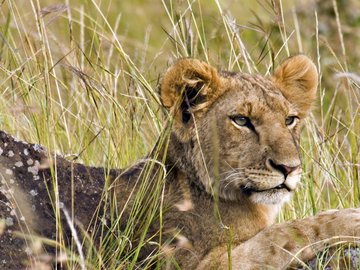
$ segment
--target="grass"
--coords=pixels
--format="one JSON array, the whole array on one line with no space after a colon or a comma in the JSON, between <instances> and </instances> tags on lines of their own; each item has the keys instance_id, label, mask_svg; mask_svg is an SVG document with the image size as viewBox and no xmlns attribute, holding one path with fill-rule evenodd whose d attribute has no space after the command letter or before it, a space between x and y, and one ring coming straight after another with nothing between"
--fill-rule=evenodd
<instances>
[{"instance_id":1,"label":"grass","mask_svg":"<svg viewBox=\"0 0 360 270\"><path fill-rule=\"evenodd\" d=\"M304 174L302 184L291 201L279 215L278 221L300 218L333 208L360 207L360 78L358 72L360 53L354 47L359 41L359 19L352 15L354 10L360 11L358 1L319 1L316 12L312 1L304 1L296 6L295 1L227 1L213 0L155 1L67 0L62 4L51 0L0 0L0 113L2 129L27 141L43 144L51 151L62 153L69 159L91 165L114 167L126 167L149 152L162 132L167 115L161 107L157 93L157 86L160 75L174 59L188 56L200 58L225 69L269 75L276 64L289 55L305 53L314 59L320 74L319 98L313 113L309 118L303 131L302 144ZM99 269L105 260L119 267L135 267L136 249L121 263L120 255L112 259L110 254L117 250L122 254L130 251L126 240L131 231L129 226L122 236L122 244L88 254L85 259L88 268ZM74 245L72 252L78 254Z\"/></svg>"}]
</instances>

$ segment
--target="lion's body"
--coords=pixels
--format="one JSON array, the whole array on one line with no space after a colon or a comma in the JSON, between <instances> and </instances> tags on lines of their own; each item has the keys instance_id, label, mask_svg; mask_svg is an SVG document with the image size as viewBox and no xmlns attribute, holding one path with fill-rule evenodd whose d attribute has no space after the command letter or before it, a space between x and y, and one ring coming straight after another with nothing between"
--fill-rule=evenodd
<instances>
[{"instance_id":1,"label":"lion's body","mask_svg":"<svg viewBox=\"0 0 360 270\"><path fill-rule=\"evenodd\" d=\"M226 202L221 199L217 202L215 208L214 199L204 189L194 184L179 171L173 169L168 176L170 179L166 181L166 185L165 192L162 198L164 211L162 219L162 246L160 252L163 254L159 257L167 260L174 256L182 269L195 269L198 264L211 250L220 246L224 247L228 244L235 246L247 240L264 228L273 223L277 210L277 206L269 205L255 205L249 202L245 201L240 204L236 202ZM116 193L118 197L117 201L121 210L127 203L129 198L125 195L132 193L134 197L142 183L136 182L141 176L141 171L144 167L137 165L135 170L131 170L131 173L123 175L116 182ZM148 231L148 238L155 234L158 241L160 228L159 223L156 219ZM159 248L155 245L151 246L145 246L141 253L141 259L144 259ZM126 226L128 213L124 213L121 220ZM138 184L135 189L130 183ZM129 204L128 210L132 208Z\"/></svg>"},{"instance_id":2,"label":"lion's body","mask_svg":"<svg viewBox=\"0 0 360 270\"><path fill-rule=\"evenodd\" d=\"M220 72L202 61L191 59L183 59L174 64L163 77L160 89L162 102L174 117L170 137L166 151L161 146L159 156L149 155L150 160L162 161L168 172L165 178L161 202L164 210L160 229L159 222L153 222L148 234L161 234L160 252L163 259L170 261L173 257L182 269L210 269L228 268L229 258L234 257L233 268L248 269L241 262L247 263L253 261L258 263L257 258L270 261L272 256L285 257L282 250L295 251L301 247L296 238L280 244L286 249L269 249L270 243L260 255L252 254L257 247L263 247L257 242L246 242L259 232L272 224L283 202L287 201L300 180L301 166L299 149L300 129L304 118L308 113L316 95L317 79L317 71L312 62L304 56L297 56L287 60L277 69L272 77L239 73ZM123 189L129 186L129 182L140 184L145 169L141 166L118 179L116 193L119 199L124 198L119 208L123 208L128 202ZM143 249L142 258L146 258L151 252L160 247ZM310 227L308 232L297 233L301 239L312 233L315 227ZM246 259L237 252L230 256L235 249L248 255ZM151 172L159 170L159 165L155 165ZM292 260L288 259L283 261L285 266ZM291 237L285 228L280 234L286 231L285 235ZM303 258L310 258L309 251ZM133 186L128 192L134 193Z\"/></svg>"},{"instance_id":3,"label":"lion's body","mask_svg":"<svg viewBox=\"0 0 360 270\"><path fill-rule=\"evenodd\" d=\"M283 202L288 200L300 179L299 139L301 122L307 114L316 92L317 73L313 64L305 56L297 56L284 63L271 78L240 73L219 72L210 66L198 60L188 59L180 60L165 73L161 86L161 96L164 106L169 109L174 118L167 152L159 155L169 172L166 177L162 203L165 210L162 219L162 241L160 250L164 251L165 256L174 257L183 269L194 269L206 255L212 252L219 253L226 253L228 247L234 247L244 242L274 222L277 213ZM140 186L142 165L135 170L131 169L118 180L116 192L121 210L128 203L127 193L137 194L129 183L135 183ZM149 233L160 232L159 224L155 223ZM238 116L245 118L248 123L236 122ZM145 248L145 254L141 257L145 257L152 251ZM291 124L286 123L289 116L294 118ZM170 243L167 239L174 239Z\"/></svg>"}]
</instances>

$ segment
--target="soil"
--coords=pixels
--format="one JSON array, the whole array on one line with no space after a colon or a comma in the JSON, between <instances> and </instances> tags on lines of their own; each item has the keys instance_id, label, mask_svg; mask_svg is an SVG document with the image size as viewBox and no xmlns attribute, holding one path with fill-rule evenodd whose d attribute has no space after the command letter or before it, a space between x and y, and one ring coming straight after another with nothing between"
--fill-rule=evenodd
<instances>
[{"instance_id":1,"label":"soil","mask_svg":"<svg viewBox=\"0 0 360 270\"><path fill-rule=\"evenodd\" d=\"M29 144L16 139L0 130L0 175L1 179L0 194L0 269L23 269L25 265L32 265L32 269L37 269L43 261L52 261L54 256L48 256L56 250L52 247L40 247L36 244L40 242L29 236L40 236L57 241L56 216L60 216L60 221L67 239L71 239L71 232L68 225L69 220L65 219L64 211L68 212L70 217L75 217L72 223L76 224L78 228L82 226L90 235L96 224L104 220L103 203L102 196L105 184L115 178L121 171L86 166L68 161L57 155L50 155L44 148L36 144ZM61 211L56 215L54 210L56 201Z\"/></svg>"}]
</instances>

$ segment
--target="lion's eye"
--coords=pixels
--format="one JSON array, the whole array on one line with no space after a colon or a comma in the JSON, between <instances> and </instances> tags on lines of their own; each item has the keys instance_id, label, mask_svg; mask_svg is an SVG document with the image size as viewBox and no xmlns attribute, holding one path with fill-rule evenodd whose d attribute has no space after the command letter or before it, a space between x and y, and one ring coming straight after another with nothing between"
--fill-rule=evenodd
<instances>
[{"instance_id":1,"label":"lion's eye","mask_svg":"<svg viewBox=\"0 0 360 270\"><path fill-rule=\"evenodd\" d=\"M242 127L246 127L252 130L256 130L255 129L249 118L244 116L238 115L234 115L236 116L230 116L230 118L235 125Z\"/></svg>"},{"instance_id":2,"label":"lion's eye","mask_svg":"<svg viewBox=\"0 0 360 270\"><path fill-rule=\"evenodd\" d=\"M290 116L286 118L285 121L286 126L291 126L295 124L298 118L297 116Z\"/></svg>"},{"instance_id":3,"label":"lion's eye","mask_svg":"<svg viewBox=\"0 0 360 270\"><path fill-rule=\"evenodd\" d=\"M232 117L231 118L231 119L236 125L241 126L246 126L247 122L248 124L249 119L247 117L239 116L234 116Z\"/></svg>"}]
</instances>

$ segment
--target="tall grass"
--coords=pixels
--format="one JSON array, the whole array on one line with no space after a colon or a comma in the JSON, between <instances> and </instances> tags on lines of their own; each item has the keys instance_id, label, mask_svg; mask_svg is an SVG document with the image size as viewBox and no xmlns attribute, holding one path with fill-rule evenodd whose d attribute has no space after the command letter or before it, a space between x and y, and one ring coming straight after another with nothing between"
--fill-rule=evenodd
<instances>
[{"instance_id":1,"label":"tall grass","mask_svg":"<svg viewBox=\"0 0 360 270\"><path fill-rule=\"evenodd\" d=\"M92 165L111 167L126 167L149 152L162 132L166 118L157 94L157 86L160 75L174 59L181 57L197 57L224 69L270 75L276 64L289 55L303 53L313 57L320 74L319 99L304 128L302 142L304 176L300 187L291 201L279 215L279 221L300 218L331 208L360 207L360 116L360 97L359 50L352 47L359 43L359 20L351 15L354 9L360 12L358 1L320 1L316 4L311 1L303 1L298 5L289 1L234 1L169 0L155 1L67 0L62 3L50 0L5 0L0 2L0 111L2 129L27 141L43 144L51 151L64 154L68 159ZM118 239L109 237L103 247L86 256L87 267L97 269L110 262L115 267L135 268L137 247L129 248L132 232L129 226ZM144 200L145 188L140 195L139 202ZM115 209L116 201L112 212L119 213L122 209ZM78 254L74 245L72 252ZM161 187L156 194L161 196ZM77 263L69 265L75 269Z\"/></svg>"}]
</instances>

